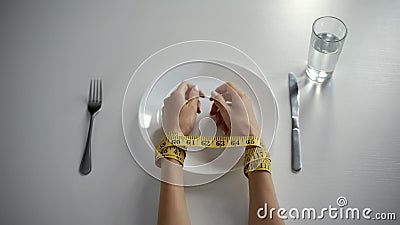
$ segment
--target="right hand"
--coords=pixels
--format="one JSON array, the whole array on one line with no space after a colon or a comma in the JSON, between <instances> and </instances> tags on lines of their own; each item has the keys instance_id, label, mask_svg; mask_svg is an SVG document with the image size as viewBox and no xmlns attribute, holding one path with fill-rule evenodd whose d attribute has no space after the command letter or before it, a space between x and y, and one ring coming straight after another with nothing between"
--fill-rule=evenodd
<instances>
[{"instance_id":1,"label":"right hand","mask_svg":"<svg viewBox=\"0 0 400 225\"><path fill-rule=\"evenodd\" d=\"M214 102L213 103L210 113L210 115L215 117L215 119L217 126L221 127L225 134L229 134L235 136L255 136L260 137L260 133L259 126L254 114L251 98L244 92L239 89L231 82L227 82L217 88L211 93L211 97Z\"/></svg>"}]
</instances>

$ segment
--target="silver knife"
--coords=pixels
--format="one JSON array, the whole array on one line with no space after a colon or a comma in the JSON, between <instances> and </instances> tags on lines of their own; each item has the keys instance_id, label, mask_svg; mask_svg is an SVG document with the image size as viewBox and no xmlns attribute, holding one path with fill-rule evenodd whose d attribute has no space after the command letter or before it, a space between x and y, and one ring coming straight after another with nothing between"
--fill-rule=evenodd
<instances>
[{"instance_id":1,"label":"silver knife","mask_svg":"<svg viewBox=\"0 0 400 225\"><path fill-rule=\"evenodd\" d=\"M291 160L292 168L294 171L298 171L302 169L301 154L300 134L299 119L299 102L300 96L297 79L296 78L294 74L295 73L290 72L289 75L289 90L291 110L292 127L291 144L292 162Z\"/></svg>"}]
</instances>

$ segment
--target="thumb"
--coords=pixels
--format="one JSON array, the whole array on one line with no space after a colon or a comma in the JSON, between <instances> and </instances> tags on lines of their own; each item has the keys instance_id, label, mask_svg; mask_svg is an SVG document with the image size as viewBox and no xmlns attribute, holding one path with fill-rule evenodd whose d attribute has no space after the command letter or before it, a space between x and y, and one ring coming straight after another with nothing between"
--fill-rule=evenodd
<instances>
[{"instance_id":1,"label":"thumb","mask_svg":"<svg viewBox=\"0 0 400 225\"><path fill-rule=\"evenodd\" d=\"M216 103L219 109L220 110L224 110L228 109L229 106L228 105L226 102L226 101L222 94L220 94L214 91L211 92L211 97L214 101L214 103Z\"/></svg>"},{"instance_id":2,"label":"thumb","mask_svg":"<svg viewBox=\"0 0 400 225\"><path fill-rule=\"evenodd\" d=\"M200 92L198 86L196 85L190 90L188 98L188 102L187 104L190 109L192 109L197 112L199 107L199 96Z\"/></svg>"}]
</instances>

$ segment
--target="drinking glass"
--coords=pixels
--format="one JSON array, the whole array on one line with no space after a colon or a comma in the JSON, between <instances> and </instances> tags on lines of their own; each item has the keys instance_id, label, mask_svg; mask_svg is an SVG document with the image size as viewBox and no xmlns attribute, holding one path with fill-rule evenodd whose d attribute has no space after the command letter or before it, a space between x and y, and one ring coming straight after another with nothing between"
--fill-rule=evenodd
<instances>
[{"instance_id":1,"label":"drinking glass","mask_svg":"<svg viewBox=\"0 0 400 225\"><path fill-rule=\"evenodd\" d=\"M339 19L335 17L329 16L325 16L319 18L315 20L312 26L312 31L309 50L308 58L308 62L306 70L307 75L310 80L321 83L331 78L338 60L347 34L347 29L345 24Z\"/></svg>"}]
</instances>

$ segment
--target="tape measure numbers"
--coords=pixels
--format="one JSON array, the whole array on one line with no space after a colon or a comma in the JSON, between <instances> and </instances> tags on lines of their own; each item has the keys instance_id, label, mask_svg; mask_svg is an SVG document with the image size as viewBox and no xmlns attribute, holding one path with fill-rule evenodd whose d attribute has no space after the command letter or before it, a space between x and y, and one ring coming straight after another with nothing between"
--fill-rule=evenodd
<instances>
[{"instance_id":1,"label":"tape measure numbers","mask_svg":"<svg viewBox=\"0 0 400 225\"><path fill-rule=\"evenodd\" d=\"M160 158L170 158L178 160L183 166L187 148L191 146L207 148L219 148L240 147L249 146L244 155L244 172L246 176L253 171L260 170L271 172L270 164L272 163L267 149L261 138L253 136L217 136L213 137L207 136L185 136L180 133L167 133L167 134L156 147L156 165L160 168Z\"/></svg>"},{"instance_id":2,"label":"tape measure numbers","mask_svg":"<svg viewBox=\"0 0 400 225\"><path fill-rule=\"evenodd\" d=\"M238 147L249 146L260 147L265 148L265 146L261 139L261 138L253 136L217 136L213 137L209 136L186 136L179 134L174 133L170 133L165 136L162 140L156 147L157 150L160 150L166 147L172 146L176 146L186 148L190 146L200 147L207 148L219 148Z\"/></svg>"}]
</instances>

